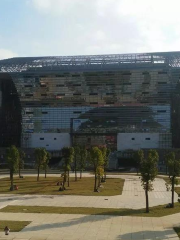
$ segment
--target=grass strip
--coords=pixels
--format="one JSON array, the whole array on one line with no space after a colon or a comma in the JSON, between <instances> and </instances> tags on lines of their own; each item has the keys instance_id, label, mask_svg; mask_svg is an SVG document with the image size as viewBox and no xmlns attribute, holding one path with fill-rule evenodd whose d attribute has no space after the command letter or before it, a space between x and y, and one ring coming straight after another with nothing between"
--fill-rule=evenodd
<instances>
[{"instance_id":1,"label":"grass strip","mask_svg":"<svg viewBox=\"0 0 180 240\"><path fill-rule=\"evenodd\" d=\"M100 192L95 192L93 191L94 187L94 178L89 177L85 177L80 180L79 178L77 182L76 183L73 177L70 178L70 187L65 186L66 190L62 192L58 191L60 186L57 186L57 182L61 182L63 180L59 177L49 177L45 178L41 177L39 182L36 180L36 176L32 177L27 177L21 178L15 177L14 180L14 185L18 185L18 190L13 191L13 192L9 190L10 186L10 182L9 178L6 178L0 179L0 183L1 189L0 194L25 194L52 195L71 195L94 196L108 196L121 195L123 190L124 183L124 179L116 178L108 178L106 182L107 183L102 183L102 188L100 188Z\"/></svg>"},{"instance_id":2,"label":"grass strip","mask_svg":"<svg viewBox=\"0 0 180 240\"><path fill-rule=\"evenodd\" d=\"M10 230L10 232L18 232L22 230L24 228L32 222L26 221L12 221L0 220L0 232L4 231L5 226L9 226L8 227Z\"/></svg>"},{"instance_id":3,"label":"grass strip","mask_svg":"<svg viewBox=\"0 0 180 240\"><path fill-rule=\"evenodd\" d=\"M16 206L10 205L2 209L0 209L0 212L22 213L32 213L61 214L74 214L95 215L102 215L123 216L129 216L150 217L160 217L178 213L180 213L180 205L179 203L175 203L175 207L173 208L165 208L166 205L161 205L153 207L150 208L150 212L149 213L145 213L145 209L140 209L136 210L132 209L125 209L105 208L93 208L73 207L59 207L39 206Z\"/></svg>"}]
</instances>

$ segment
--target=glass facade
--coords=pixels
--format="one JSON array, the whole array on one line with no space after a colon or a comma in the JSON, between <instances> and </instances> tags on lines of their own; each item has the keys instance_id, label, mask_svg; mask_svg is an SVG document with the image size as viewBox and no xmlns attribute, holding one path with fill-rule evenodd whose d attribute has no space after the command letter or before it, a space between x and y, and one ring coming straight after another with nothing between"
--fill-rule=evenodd
<instances>
[{"instance_id":1,"label":"glass facade","mask_svg":"<svg viewBox=\"0 0 180 240\"><path fill-rule=\"evenodd\" d=\"M58 134L70 134L70 143L75 142L87 145L107 145L114 149L117 149L118 140L117 135L123 133L138 133L147 134L155 133L159 134L157 148L172 148L172 142L175 147L178 147L177 129L179 129L179 123L180 119L177 120L177 116L179 107L179 92L178 87L179 85L180 73L177 60L170 63L171 57L158 55L156 56L150 54L143 58L139 57L139 63L137 56L135 61L133 55L121 55L123 60L118 66L115 62L106 63L105 66L96 62L90 66L86 67L82 63L77 61L76 65L59 65L46 60L46 67L36 59L32 59L28 69L28 63L19 64L18 59L16 61L15 70L8 74L11 78L17 90L17 95L21 105L21 123L22 128L21 141L21 145L28 148L32 147L31 136L36 133L39 141L43 141L44 136L54 136L54 140ZM12 68L12 64L0 61L1 72L10 72L8 69ZM113 55L109 55L109 59L114 59ZM172 127L176 125L176 130Z\"/></svg>"}]
</instances>

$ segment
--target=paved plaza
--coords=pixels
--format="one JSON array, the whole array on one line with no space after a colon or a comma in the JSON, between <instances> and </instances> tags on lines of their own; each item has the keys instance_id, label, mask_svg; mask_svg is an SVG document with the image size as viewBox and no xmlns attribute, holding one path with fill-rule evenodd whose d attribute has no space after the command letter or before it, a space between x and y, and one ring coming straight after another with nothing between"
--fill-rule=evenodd
<instances>
[{"instance_id":1,"label":"paved plaza","mask_svg":"<svg viewBox=\"0 0 180 240\"><path fill-rule=\"evenodd\" d=\"M163 240L167 239L172 240L177 240L179 239L173 229L174 226L180 226L180 214L176 214L160 218L138 217L127 216L89 215L61 214L44 214L22 213L0 213L0 220L30 221L32 222L19 233L12 233L7 237L2 233L0 233L0 240L8 239L31 240L82 240L113 240L117 239L128 240L139 240L143 239L148 240L159 239ZM131 208L136 209L145 207L145 198L139 177L131 175L112 176L115 177L120 177L125 179L125 182L122 195L109 197L95 196L59 196L17 195L1 195L0 202L0 208L9 205L44 206L80 207L109 208ZM166 191L165 183L163 179L157 178L154 184L154 191L149 194L150 202L150 206L169 203L171 199L171 192ZM174 195L177 202L177 194Z\"/></svg>"},{"instance_id":2,"label":"paved plaza","mask_svg":"<svg viewBox=\"0 0 180 240\"><path fill-rule=\"evenodd\" d=\"M145 196L143 188L142 190L141 182L138 176L124 175L114 175L108 177L114 177L118 178L120 177L125 179L124 187L123 190L122 195L112 196L81 196L59 195L58 196L52 195L7 195L1 195L0 202L0 208L1 208L7 205L13 205L36 206L50 206L73 207L83 207L106 208L122 208L139 209L145 207ZM153 184L155 190L149 193L149 203L150 207L169 203L171 200L171 192L166 190L165 183L163 179L157 178ZM175 192L175 202L179 198Z\"/></svg>"}]
</instances>

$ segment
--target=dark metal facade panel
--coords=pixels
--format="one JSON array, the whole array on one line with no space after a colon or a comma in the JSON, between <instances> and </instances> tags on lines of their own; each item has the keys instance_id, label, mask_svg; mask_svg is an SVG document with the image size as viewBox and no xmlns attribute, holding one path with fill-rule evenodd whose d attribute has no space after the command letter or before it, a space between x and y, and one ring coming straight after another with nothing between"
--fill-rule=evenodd
<instances>
[{"instance_id":1,"label":"dark metal facade panel","mask_svg":"<svg viewBox=\"0 0 180 240\"><path fill-rule=\"evenodd\" d=\"M69 69L67 70L76 69L94 69L92 68L98 69L123 68L129 68L130 66L135 68L140 67L154 66L161 65L175 67L180 67L180 52L161 52L157 53L147 53L125 54L98 55L77 56L45 57L29 57L6 59L0 61L0 72L23 72L33 68L35 70L39 70L43 68L51 70L60 70Z\"/></svg>"},{"instance_id":2,"label":"dark metal facade panel","mask_svg":"<svg viewBox=\"0 0 180 240\"><path fill-rule=\"evenodd\" d=\"M7 71L11 76L16 87L18 98L21 104L22 126L22 143L23 147L28 147L30 143L30 136L34 133L70 133L74 135L77 142L96 143L103 142L115 146L117 142L116 137L117 133L128 133L139 132L160 133L160 144L161 148L167 148L171 147L171 133L173 133L173 144L177 146L174 142L177 142L175 135L180 134L179 126L175 114L179 112L174 106L180 106L178 97L172 105L172 99L180 93L179 88L180 71L179 66L180 52L165 53L129 54L113 55L89 56L58 57L17 58L4 60L0 61L0 67L1 71ZM177 131L174 131L174 122L177 127ZM172 111L176 111L175 112L172 118Z\"/></svg>"}]
</instances>

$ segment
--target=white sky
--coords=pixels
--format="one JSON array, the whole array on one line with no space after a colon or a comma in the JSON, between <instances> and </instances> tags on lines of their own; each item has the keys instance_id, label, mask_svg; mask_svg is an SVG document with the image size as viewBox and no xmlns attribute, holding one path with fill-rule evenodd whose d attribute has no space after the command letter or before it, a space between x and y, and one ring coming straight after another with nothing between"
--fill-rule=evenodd
<instances>
[{"instance_id":1,"label":"white sky","mask_svg":"<svg viewBox=\"0 0 180 240\"><path fill-rule=\"evenodd\" d=\"M16 2L18 6L11 9L11 17L14 13L15 28L11 29L10 24L4 34L0 33L0 59L15 56L34 56L57 55L71 55L94 54L124 53L141 52L166 51L180 51L180 29L179 25L180 21L180 0L86 0L0 0L0 12L7 8L12 1ZM2 24L6 24L6 14L0 16L0 29ZM16 24L16 20L20 22L20 31ZM17 15L21 11L27 14L22 14ZM14 42L10 41L13 37L14 32Z\"/></svg>"}]
</instances>

